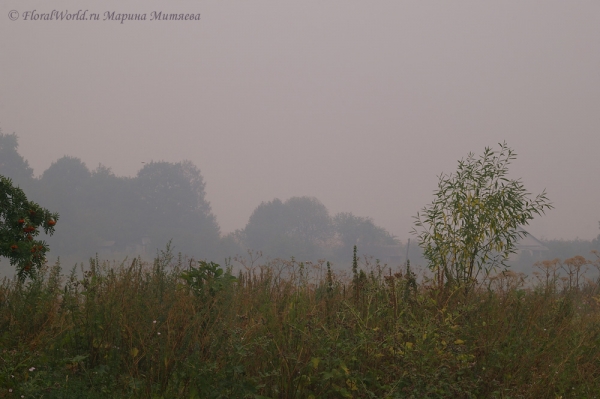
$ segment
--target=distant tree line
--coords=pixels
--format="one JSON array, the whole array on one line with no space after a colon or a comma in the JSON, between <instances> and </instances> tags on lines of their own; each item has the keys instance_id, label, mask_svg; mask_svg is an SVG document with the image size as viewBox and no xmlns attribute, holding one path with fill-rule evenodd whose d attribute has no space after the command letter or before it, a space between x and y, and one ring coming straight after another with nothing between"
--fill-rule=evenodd
<instances>
[{"instance_id":1,"label":"distant tree line","mask_svg":"<svg viewBox=\"0 0 600 399\"><path fill-rule=\"evenodd\" d=\"M371 218L357 216L351 213L339 213L331 216L327 208L318 199L309 197L294 197L284 201L277 199L262 203L253 211L245 228L223 236L206 196L205 185L201 172L192 162L151 162L144 165L135 177L118 177L107 167L101 165L91 171L79 158L64 156L56 161L38 177L34 177L33 170L18 152L18 137L14 134L3 134L0 130L0 175L11 178L16 185L23 189L29 199L60 215L60 221L54 236L44 238L49 243L51 256L76 257L82 260L97 253L120 256L145 252L151 256L172 240L174 250L187 256L202 259L221 261L226 257L246 254L248 250L262 252L264 258L295 258L299 261L325 259L344 264L351 262L353 245L358 245L359 253L395 263L404 263L407 255L413 264L425 264L421 250L414 241L408 248L382 227L376 225ZM542 254L543 259L565 259L578 255L594 258L590 251L600 251L600 233L597 238L590 240L541 240L549 250ZM523 257L512 263L519 269L528 270L537 259Z\"/></svg>"},{"instance_id":2,"label":"distant tree line","mask_svg":"<svg viewBox=\"0 0 600 399\"><path fill-rule=\"evenodd\" d=\"M224 238L243 249L258 250L271 257L289 258L291 255L300 260L333 259L350 263L354 244L358 246L363 254L385 257L388 261L390 257L401 255L402 244L385 229L376 225L370 218L356 216L351 213L339 213L331 217L327 209L318 199L310 197L293 197L284 202L278 199L260 204L251 215L245 228L229 235Z\"/></svg>"},{"instance_id":3,"label":"distant tree line","mask_svg":"<svg viewBox=\"0 0 600 399\"><path fill-rule=\"evenodd\" d=\"M596 251L600 252L600 233L595 239L589 240L576 239L574 240L540 240L549 250L544 254L544 258L549 259L553 259L558 258L563 260L569 258L579 255L593 259L592 251Z\"/></svg>"},{"instance_id":4,"label":"distant tree line","mask_svg":"<svg viewBox=\"0 0 600 399\"><path fill-rule=\"evenodd\" d=\"M39 177L35 177L29 164L18 152L18 140L15 134L0 133L0 174L13 180L14 184L23 189L28 198L61 215L54 236L46 238L53 256L87 258L99 253L116 254L131 254L147 251L151 254L164 247L171 239L175 251L197 259L220 260L250 251L261 251L264 257L295 258L299 260L315 260L322 259L351 261L353 245L358 245L361 253L376 256L380 253L398 255L402 247L396 238L369 218L356 216L351 213L340 213L331 217L326 207L317 198L293 197L284 202L278 199L260 204L254 211L244 229L222 236L216 219L206 198L205 183L200 171L192 162L151 162L144 165L135 177L118 177L107 167L101 165L91 171L79 158L64 156L56 161Z\"/></svg>"},{"instance_id":5,"label":"distant tree line","mask_svg":"<svg viewBox=\"0 0 600 399\"><path fill-rule=\"evenodd\" d=\"M191 256L211 258L217 256L220 242L220 230L209 204L205 199L205 184L199 169L188 161L176 163L162 162L147 163L134 178L115 176L108 167L100 166L91 172L79 158L64 156L55 162L38 178L34 178L33 171L17 150L17 139L15 135L0 134L0 174L10 178L25 191L29 198L60 214L61 219L55 235L47 239L52 253L62 256L72 255L91 256L102 250L114 252L131 252L142 247L153 248L164 247L172 238L175 247L183 253Z\"/></svg>"}]
</instances>

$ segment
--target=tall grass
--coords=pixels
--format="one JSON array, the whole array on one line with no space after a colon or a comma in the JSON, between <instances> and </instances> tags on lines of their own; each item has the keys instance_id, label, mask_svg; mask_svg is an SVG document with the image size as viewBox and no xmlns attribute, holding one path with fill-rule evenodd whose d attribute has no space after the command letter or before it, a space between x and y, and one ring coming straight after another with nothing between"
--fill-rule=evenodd
<instances>
[{"instance_id":1,"label":"tall grass","mask_svg":"<svg viewBox=\"0 0 600 399\"><path fill-rule=\"evenodd\" d=\"M462 290L440 292L426 279L417 281L411 272L390 269L378 264L358 265L352 277L339 276L325 263L310 264L278 260L263 265L243 264L234 279L230 272L216 273L213 265L175 258L166 250L151 265L136 259L116 266L93 258L82 274L74 270L62 277L60 264L47 268L37 278L25 282L4 279L0 285L0 397L53 398L97 397L166 398L576 398L600 397L600 304L596 282L577 283L558 284L551 273L542 277L536 287L525 287L522 277L513 273L501 274L466 296Z\"/></svg>"}]
</instances>

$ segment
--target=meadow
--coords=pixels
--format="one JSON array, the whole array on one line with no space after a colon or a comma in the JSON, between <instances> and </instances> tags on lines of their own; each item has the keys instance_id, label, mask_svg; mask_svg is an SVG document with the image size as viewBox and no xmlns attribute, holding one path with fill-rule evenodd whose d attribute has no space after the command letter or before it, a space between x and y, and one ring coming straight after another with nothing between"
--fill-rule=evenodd
<instances>
[{"instance_id":1,"label":"meadow","mask_svg":"<svg viewBox=\"0 0 600 399\"><path fill-rule=\"evenodd\" d=\"M594 264L571 261L537 263L538 274L528 279L510 270L481 282L473 291L437 287L425 272L404 267L392 268L365 258L345 275L332 269L326 262L300 263L293 260L275 260L261 263L251 259L230 260L223 266L176 257L169 249L160 253L152 263L133 258L118 264L95 259L64 272L59 263L45 267L35 278L23 281L5 278L0 285L0 398L463 398L600 398L600 282L584 278L583 268Z\"/></svg>"}]
</instances>

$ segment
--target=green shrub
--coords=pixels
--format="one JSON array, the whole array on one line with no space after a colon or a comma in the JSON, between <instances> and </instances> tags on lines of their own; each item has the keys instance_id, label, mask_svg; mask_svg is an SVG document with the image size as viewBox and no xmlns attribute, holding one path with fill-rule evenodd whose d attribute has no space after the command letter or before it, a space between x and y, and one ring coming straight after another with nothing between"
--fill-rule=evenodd
<instances>
[{"instance_id":1,"label":"green shrub","mask_svg":"<svg viewBox=\"0 0 600 399\"><path fill-rule=\"evenodd\" d=\"M507 179L508 167L517 155L503 142L498 152L486 147L484 153L477 160L472 152L465 160L460 160L456 174L440 175L434 202L416 216L416 227L422 229L413 231L418 237L431 270L435 272L439 286L443 288L444 282L449 285L458 285L468 290L474 285L481 271L486 275L498 267L506 268L509 256L514 252L517 241L527 233L518 227L527 225L534 215L539 215L552 207L544 191L532 199L528 198L529 194L520 180Z\"/></svg>"},{"instance_id":2,"label":"green shrub","mask_svg":"<svg viewBox=\"0 0 600 399\"><path fill-rule=\"evenodd\" d=\"M16 265L18 277L33 276L45 262L45 255L49 249L47 244L43 241L34 239L42 228L46 234L53 234L55 225L58 220L59 215L48 211L34 202L28 201L26 195L20 188L13 186L12 181L4 176L0 176L0 255L9 258L11 265Z\"/></svg>"}]
</instances>

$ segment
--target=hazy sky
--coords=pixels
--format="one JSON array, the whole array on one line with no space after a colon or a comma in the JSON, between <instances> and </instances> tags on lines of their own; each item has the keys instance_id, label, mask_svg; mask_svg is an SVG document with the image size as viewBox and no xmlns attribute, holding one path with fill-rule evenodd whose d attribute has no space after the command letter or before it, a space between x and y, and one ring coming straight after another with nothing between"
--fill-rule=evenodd
<instances>
[{"instance_id":1,"label":"hazy sky","mask_svg":"<svg viewBox=\"0 0 600 399\"><path fill-rule=\"evenodd\" d=\"M244 227L252 211L263 201L307 195L319 198L333 214L342 211L367 216L405 241L410 235L413 215L432 200L439 173L453 173L459 159L505 140L519 155L511 168L511 177L520 178L534 195L545 189L556 208L533 222L528 230L539 238L595 238L600 232L600 1L383 1L322 0L88 1L43 1L3 0L0 4L0 127L4 133L18 133L21 152L38 175L64 154L79 157L93 170L102 162L118 175L135 175L144 162L191 160L200 168L207 184L207 195L224 233ZM26 11L43 13L58 11L98 13L99 21L24 21ZM151 12L201 14L201 21L151 21ZM146 13L147 21L104 21L106 13Z\"/></svg>"}]
</instances>

